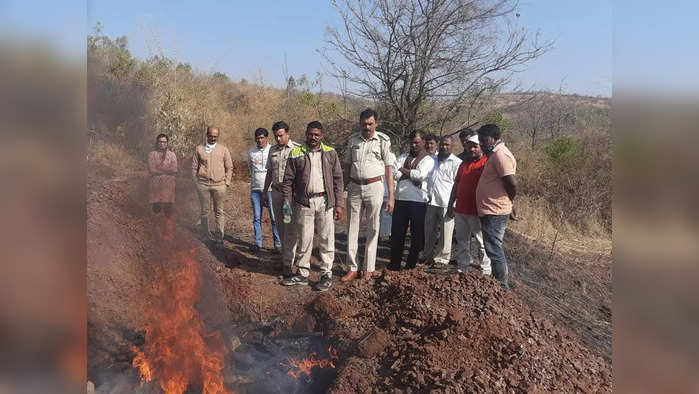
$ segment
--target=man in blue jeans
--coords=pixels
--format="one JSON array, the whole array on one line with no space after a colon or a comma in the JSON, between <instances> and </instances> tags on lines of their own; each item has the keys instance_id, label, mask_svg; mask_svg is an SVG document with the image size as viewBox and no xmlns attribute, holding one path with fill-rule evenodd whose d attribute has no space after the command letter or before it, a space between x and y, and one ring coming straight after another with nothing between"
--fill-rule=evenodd
<instances>
[{"instance_id":1,"label":"man in blue jeans","mask_svg":"<svg viewBox=\"0 0 699 394\"><path fill-rule=\"evenodd\" d=\"M517 186L515 177L516 169L516 159L502 141L499 127L494 124L487 124L478 129L478 138L483 152L487 157L487 161L484 167L476 189L476 205L481 224L485 249L487 254L491 261L492 273L505 289L509 289L507 262L503 247L503 239L509 218L516 220L513 202L515 198Z\"/></svg>"},{"instance_id":2,"label":"man in blue jeans","mask_svg":"<svg viewBox=\"0 0 699 394\"><path fill-rule=\"evenodd\" d=\"M250 249L254 253L258 252L262 246L262 228L261 224L262 212L262 196L267 170L267 162L270 149L268 142L268 130L264 128L258 128L254 133L256 145L248 151L248 160L247 160L251 178L251 199L253 210L253 215L254 243ZM268 210L273 231L274 243L277 252L281 252L281 243L276 226L272 204L269 204ZM271 191L267 191L267 201L271 201Z\"/></svg>"}]
</instances>

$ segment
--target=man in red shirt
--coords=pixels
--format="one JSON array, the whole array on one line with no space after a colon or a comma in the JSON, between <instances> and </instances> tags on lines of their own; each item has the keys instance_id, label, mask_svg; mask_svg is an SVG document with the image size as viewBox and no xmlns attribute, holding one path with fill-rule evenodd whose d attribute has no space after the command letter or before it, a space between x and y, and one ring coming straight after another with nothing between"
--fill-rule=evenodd
<instances>
[{"instance_id":1,"label":"man in red shirt","mask_svg":"<svg viewBox=\"0 0 699 394\"><path fill-rule=\"evenodd\" d=\"M476 188L487 159L482 153L478 139L478 135L474 133L465 142L464 159L459 167L452 189L447 212L447 216L455 218L455 224L454 237L457 242L453 256L457 262L459 271L464 272L471 263L471 251L470 242L473 237L478 245L478 254L483 275L491 275L491 262L485 251L479 218L476 205Z\"/></svg>"}]
</instances>

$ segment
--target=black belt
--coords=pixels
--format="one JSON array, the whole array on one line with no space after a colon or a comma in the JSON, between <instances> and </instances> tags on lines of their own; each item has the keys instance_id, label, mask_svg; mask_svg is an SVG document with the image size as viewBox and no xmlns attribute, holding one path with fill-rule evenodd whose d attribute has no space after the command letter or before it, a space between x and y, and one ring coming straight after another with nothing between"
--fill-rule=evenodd
<instances>
[{"instance_id":1,"label":"black belt","mask_svg":"<svg viewBox=\"0 0 699 394\"><path fill-rule=\"evenodd\" d=\"M325 196L325 192L320 192L318 193L311 193L309 194L309 198L321 197Z\"/></svg>"}]
</instances>

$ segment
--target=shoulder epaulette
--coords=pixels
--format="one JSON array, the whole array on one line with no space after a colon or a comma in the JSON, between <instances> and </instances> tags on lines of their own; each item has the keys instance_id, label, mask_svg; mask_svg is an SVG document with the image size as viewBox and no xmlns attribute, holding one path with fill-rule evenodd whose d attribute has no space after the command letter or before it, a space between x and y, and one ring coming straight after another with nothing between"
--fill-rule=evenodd
<instances>
[{"instance_id":1,"label":"shoulder epaulette","mask_svg":"<svg viewBox=\"0 0 699 394\"><path fill-rule=\"evenodd\" d=\"M375 131L375 133L379 138L390 142L390 137L387 135L381 132L377 131Z\"/></svg>"}]
</instances>

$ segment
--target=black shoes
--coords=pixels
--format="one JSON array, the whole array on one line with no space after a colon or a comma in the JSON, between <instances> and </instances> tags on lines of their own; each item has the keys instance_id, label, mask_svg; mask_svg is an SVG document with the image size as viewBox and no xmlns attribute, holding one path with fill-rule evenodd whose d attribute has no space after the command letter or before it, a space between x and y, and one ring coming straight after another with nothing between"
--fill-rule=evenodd
<instances>
[{"instance_id":1,"label":"black shoes","mask_svg":"<svg viewBox=\"0 0 699 394\"><path fill-rule=\"evenodd\" d=\"M297 274L298 275L291 276L283 279L281 283L285 286L306 285L308 285L308 280L307 278Z\"/></svg>"},{"instance_id":2,"label":"black shoes","mask_svg":"<svg viewBox=\"0 0 699 394\"><path fill-rule=\"evenodd\" d=\"M332 285L331 274L325 274L323 275L322 275L319 282L317 283L316 288L317 291L327 291Z\"/></svg>"}]
</instances>

